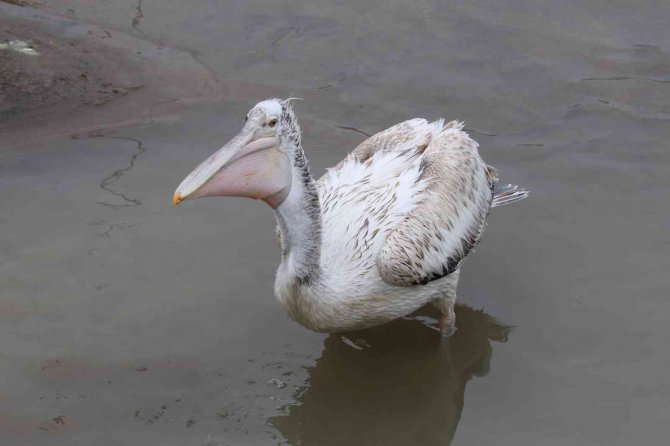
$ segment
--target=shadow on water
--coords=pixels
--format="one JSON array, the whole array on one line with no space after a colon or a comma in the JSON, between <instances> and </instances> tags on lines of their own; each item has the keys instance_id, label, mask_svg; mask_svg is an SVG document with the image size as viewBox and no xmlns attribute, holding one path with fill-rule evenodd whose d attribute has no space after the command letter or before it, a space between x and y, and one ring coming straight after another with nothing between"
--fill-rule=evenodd
<instances>
[{"instance_id":1,"label":"shadow on water","mask_svg":"<svg viewBox=\"0 0 670 446\"><path fill-rule=\"evenodd\" d=\"M434 324L435 313L425 309L414 315L377 328L340 335L331 335L325 341L323 354L314 366L308 369L309 376L306 384L296 393L297 402L287 407L287 414L272 418L269 422L280 431L290 444L318 445L367 444L416 444L420 442L436 441L443 445L450 442L454 435L464 406L464 393L467 382L474 376L484 376L489 373L492 350L491 341L506 342L511 329L483 311L458 304L456 308L458 331L446 341L441 341Z\"/></svg>"}]
</instances>

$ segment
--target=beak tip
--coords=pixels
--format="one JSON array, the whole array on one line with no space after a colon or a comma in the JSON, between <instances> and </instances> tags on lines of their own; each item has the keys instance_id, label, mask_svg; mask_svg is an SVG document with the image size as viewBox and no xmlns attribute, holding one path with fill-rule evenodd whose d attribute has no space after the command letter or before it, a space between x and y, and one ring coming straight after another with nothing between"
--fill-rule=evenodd
<instances>
[{"instance_id":1,"label":"beak tip","mask_svg":"<svg viewBox=\"0 0 670 446\"><path fill-rule=\"evenodd\" d=\"M181 194L177 192L175 192L172 199L172 204L173 206L177 206L182 200Z\"/></svg>"}]
</instances>

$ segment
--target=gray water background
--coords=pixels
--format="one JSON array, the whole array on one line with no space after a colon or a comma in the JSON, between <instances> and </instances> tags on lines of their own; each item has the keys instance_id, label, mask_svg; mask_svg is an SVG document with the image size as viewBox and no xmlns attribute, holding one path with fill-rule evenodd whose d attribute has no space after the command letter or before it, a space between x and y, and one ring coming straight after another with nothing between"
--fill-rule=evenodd
<instances>
[{"instance_id":1,"label":"gray water background","mask_svg":"<svg viewBox=\"0 0 670 446\"><path fill-rule=\"evenodd\" d=\"M66 134L0 153L0 383L0 431L9 444L219 445L292 444L448 444L477 445L662 444L670 417L668 273L669 269L670 9L666 1L511 1L451 2L311 1L260 2L149 0L137 1L96 2L57 1L43 8L194 54L230 93L220 101L191 105L103 137L72 139ZM296 108L303 130L303 143L317 177L365 138L348 126L370 134L412 117L464 119L487 162L500 170L501 182L521 184L533 192L527 201L492 211L483 241L463 266L459 291L459 332L447 345L436 343L429 315L343 338L309 332L287 318L271 295L278 257L271 210L260 203L241 199L207 199L170 207L171 192L187 173L241 127L246 110L262 98L292 95L305 99Z\"/></svg>"}]
</instances>

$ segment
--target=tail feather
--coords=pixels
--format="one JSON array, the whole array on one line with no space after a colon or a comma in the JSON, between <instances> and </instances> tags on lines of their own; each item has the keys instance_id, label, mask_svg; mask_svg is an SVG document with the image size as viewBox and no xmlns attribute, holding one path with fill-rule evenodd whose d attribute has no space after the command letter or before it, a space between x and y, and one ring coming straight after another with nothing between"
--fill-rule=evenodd
<instances>
[{"instance_id":1,"label":"tail feather","mask_svg":"<svg viewBox=\"0 0 670 446\"><path fill-rule=\"evenodd\" d=\"M490 207L495 207L504 205L516 202L521 200L525 198L529 195L529 191L518 186L509 184L504 186L496 186L493 192L493 199Z\"/></svg>"}]
</instances>

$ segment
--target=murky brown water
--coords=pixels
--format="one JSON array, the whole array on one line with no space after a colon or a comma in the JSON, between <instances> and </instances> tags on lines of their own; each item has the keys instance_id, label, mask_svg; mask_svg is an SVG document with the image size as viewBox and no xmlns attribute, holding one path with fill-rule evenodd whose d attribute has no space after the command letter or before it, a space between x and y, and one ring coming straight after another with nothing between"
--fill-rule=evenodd
<instances>
[{"instance_id":1,"label":"murky brown water","mask_svg":"<svg viewBox=\"0 0 670 446\"><path fill-rule=\"evenodd\" d=\"M0 432L3 444L57 445L90 444L233 445L246 444L460 444L467 445L662 444L670 415L668 272L670 268L670 125L670 32L667 2L448 2L200 2L188 5L176 0L85 2L62 0L41 8L151 40L157 44L192 53L216 75L223 100L183 103L177 108L147 103L153 112L138 123L74 140L64 128L63 135L3 148L0 152ZM245 111L261 98L292 95L305 98L297 109L315 175L337 162L364 137L347 126L371 133L410 117L463 119L480 143L482 156L501 171L502 181L522 184L533 191L528 201L493 211L482 243L464 265L461 276L457 334L444 345L436 340L430 313L345 337L310 333L287 318L272 297L272 285L279 254L273 238L272 212L259 203L239 199L202 200L170 208L170 195L184 175L240 128Z\"/></svg>"}]
</instances>

